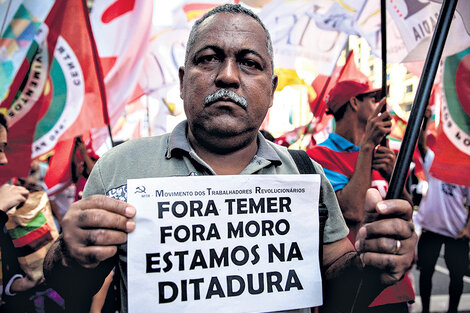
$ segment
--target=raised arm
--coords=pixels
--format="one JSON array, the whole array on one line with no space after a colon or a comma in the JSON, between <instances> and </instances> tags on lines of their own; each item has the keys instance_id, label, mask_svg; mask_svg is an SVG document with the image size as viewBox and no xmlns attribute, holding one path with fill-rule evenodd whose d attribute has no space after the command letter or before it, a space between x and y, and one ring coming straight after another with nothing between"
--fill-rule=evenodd
<instances>
[{"instance_id":1,"label":"raised arm","mask_svg":"<svg viewBox=\"0 0 470 313\"><path fill-rule=\"evenodd\" d=\"M343 215L348 223L358 224L362 221L364 213L364 201L367 189L371 186L371 182L372 176L371 171L375 147L381 142L382 138L390 132L391 128L390 112L379 113L386 102L383 98L367 122L365 133L360 145L360 150L356 162L354 172L349 181L343 189L337 191L336 193Z\"/></svg>"}]
</instances>

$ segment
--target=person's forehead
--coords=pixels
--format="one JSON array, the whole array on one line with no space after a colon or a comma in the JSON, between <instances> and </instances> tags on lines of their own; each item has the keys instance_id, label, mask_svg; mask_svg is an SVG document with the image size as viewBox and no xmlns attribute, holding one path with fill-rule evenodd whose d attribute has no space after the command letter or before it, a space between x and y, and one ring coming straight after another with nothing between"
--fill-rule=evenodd
<instances>
[{"instance_id":1,"label":"person's forehead","mask_svg":"<svg viewBox=\"0 0 470 313\"><path fill-rule=\"evenodd\" d=\"M235 14L231 13L218 13L207 18L200 26L197 32L195 46L199 47L207 45L220 45L228 43L235 45L249 45L249 48L257 47L266 51L259 51L267 53L266 42L266 34L262 26L253 18L245 14L239 13ZM235 40L234 36L240 37L244 39L242 43L240 40ZM243 49L248 47L239 47ZM195 49L197 52L198 48Z\"/></svg>"}]
</instances>

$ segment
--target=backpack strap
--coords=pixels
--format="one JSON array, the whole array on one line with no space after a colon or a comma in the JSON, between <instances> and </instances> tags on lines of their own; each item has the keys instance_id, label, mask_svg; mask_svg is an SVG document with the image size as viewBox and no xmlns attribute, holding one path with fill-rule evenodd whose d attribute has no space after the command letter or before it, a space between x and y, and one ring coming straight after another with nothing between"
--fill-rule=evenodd
<instances>
[{"instance_id":1,"label":"backpack strap","mask_svg":"<svg viewBox=\"0 0 470 313\"><path fill-rule=\"evenodd\" d=\"M301 175L302 174L317 174L317 172L310 158L307 153L303 150L297 150L287 149L294 160Z\"/></svg>"}]
</instances>

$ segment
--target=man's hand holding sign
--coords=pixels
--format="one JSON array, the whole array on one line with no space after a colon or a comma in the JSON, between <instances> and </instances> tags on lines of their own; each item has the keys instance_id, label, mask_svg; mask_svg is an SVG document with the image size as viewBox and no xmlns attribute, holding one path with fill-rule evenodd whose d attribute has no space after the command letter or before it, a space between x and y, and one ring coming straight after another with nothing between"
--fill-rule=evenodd
<instances>
[{"instance_id":1,"label":"man's hand holding sign","mask_svg":"<svg viewBox=\"0 0 470 313\"><path fill-rule=\"evenodd\" d=\"M411 207L407 202L399 200L378 201L377 197L368 195L367 212L378 211L384 218L369 219L358 237L359 255L346 237L348 231L332 188L319 165L312 163L321 177L319 192L299 193L293 190L265 197L249 184L230 190L251 190L252 194L212 194L205 188L192 188L193 196L169 192L165 184L156 188L151 209L130 205L125 202L136 196L143 201L151 201L143 194L151 192L151 188L138 188L133 182L151 178L186 179L180 176L202 176L221 180L209 187L214 191L224 184L229 185L234 176L263 178L267 183L279 176L301 177L294 161L286 149L266 141L258 131L272 103L278 77L274 73L272 44L268 32L254 13L238 5L225 5L216 8L195 23L188 40L185 66L180 68L180 93L184 103L187 120L177 125L171 134L134 140L116 147L102 156L93 169L84 191L85 199L73 204L64 219L63 234L49 251L43 268L49 284L61 293L70 312L88 312L91 299L114 266L120 280L121 312L127 312L137 298L134 283L153 285L155 306L141 308L154 313L165 306L201 303L219 306L215 311L250 311L301 308L321 303L317 269L314 263L318 232L316 209L320 193L320 204L328 210L323 239L322 269L324 282L322 311L349 311L364 265L380 271L370 280L378 292L404 275L411 262L416 239L410 225ZM297 218L299 207L296 200L301 194L310 196L308 208ZM224 306L228 295L241 299L249 297L252 304ZM291 296L287 307L274 298L273 294ZM311 230L303 232L298 226L303 223ZM186 177L187 181L178 184L187 188L191 178ZM143 239L134 246L133 239L143 235ZM269 307L260 307L258 302L268 302ZM206 191L206 196L195 196L196 192ZM263 214L258 213L262 204L266 208ZM264 290L257 295L260 289L261 279ZM137 208L136 223L132 222ZM196 300L198 286L200 300ZM362 284L369 285L368 277ZM127 236L135 228L135 234Z\"/></svg>"},{"instance_id":2,"label":"man's hand holding sign","mask_svg":"<svg viewBox=\"0 0 470 313\"><path fill-rule=\"evenodd\" d=\"M69 257L85 268L94 268L104 261L112 257L116 254L118 245L123 244L127 241L127 233L133 231L135 227L134 217L136 212L135 208L123 201L118 201L102 195L95 195L80 201L75 202L70 208L63 220L63 240Z\"/></svg>"}]
</instances>

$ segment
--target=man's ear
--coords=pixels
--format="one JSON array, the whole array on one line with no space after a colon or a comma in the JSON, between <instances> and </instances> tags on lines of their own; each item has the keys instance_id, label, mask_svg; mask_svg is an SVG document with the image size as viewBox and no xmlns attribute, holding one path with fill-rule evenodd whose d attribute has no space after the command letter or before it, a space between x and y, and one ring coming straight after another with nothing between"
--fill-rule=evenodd
<instances>
[{"instance_id":1,"label":"man's ear","mask_svg":"<svg viewBox=\"0 0 470 313\"><path fill-rule=\"evenodd\" d=\"M272 90L271 94L274 95L274 93L276 90L278 83L278 76L275 74L273 74L272 79Z\"/></svg>"},{"instance_id":2,"label":"man's ear","mask_svg":"<svg viewBox=\"0 0 470 313\"><path fill-rule=\"evenodd\" d=\"M272 86L271 97L271 101L269 107L272 107L273 104L274 94L276 90L278 83L278 76L274 74L273 73L272 80Z\"/></svg>"},{"instance_id":3,"label":"man's ear","mask_svg":"<svg viewBox=\"0 0 470 313\"><path fill-rule=\"evenodd\" d=\"M351 108L354 112L358 110L358 99L354 96L349 99L349 104Z\"/></svg>"},{"instance_id":4,"label":"man's ear","mask_svg":"<svg viewBox=\"0 0 470 313\"><path fill-rule=\"evenodd\" d=\"M182 67L179 67L179 74L178 72L179 76L180 88L180 98L183 99L184 88L183 84L184 74L184 66L180 66Z\"/></svg>"}]
</instances>

